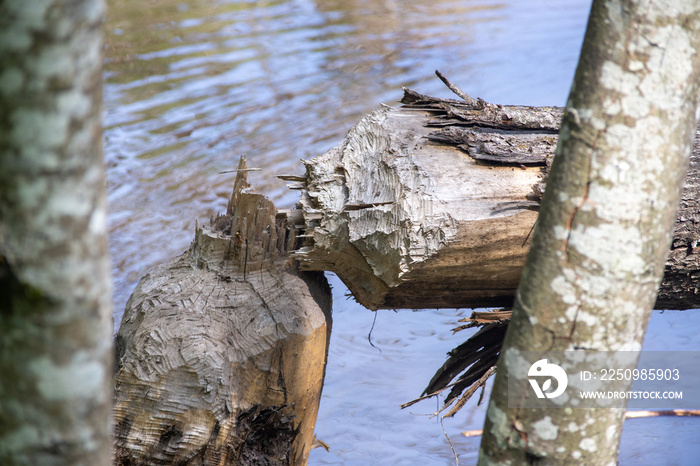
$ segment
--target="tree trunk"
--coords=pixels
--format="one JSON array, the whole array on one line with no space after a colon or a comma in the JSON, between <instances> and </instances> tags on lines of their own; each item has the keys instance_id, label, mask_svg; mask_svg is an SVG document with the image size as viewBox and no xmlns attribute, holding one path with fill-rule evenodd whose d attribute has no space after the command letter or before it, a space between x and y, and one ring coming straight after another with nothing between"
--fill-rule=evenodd
<instances>
[{"instance_id":1,"label":"tree trunk","mask_svg":"<svg viewBox=\"0 0 700 466\"><path fill-rule=\"evenodd\" d=\"M513 316L504 342L484 428L479 464L616 464L626 402L620 402L618 408L571 409L573 404L522 409L516 403L532 392L527 377L532 375L522 356L526 351L541 352L543 359L557 351L576 351L578 357L556 361L567 374L577 374L589 354L604 351L639 351L662 276L695 131L700 85L700 6L683 1L649 2L594 0L578 68L562 124L559 142L532 242L514 304ZM616 369L635 369L635 357ZM617 389L628 391L632 380L619 382ZM569 376L571 386L580 382Z\"/></svg>"},{"instance_id":2,"label":"tree trunk","mask_svg":"<svg viewBox=\"0 0 700 466\"><path fill-rule=\"evenodd\" d=\"M128 302L117 338L118 362L114 410L117 459L118 464L248 464L291 465L305 464L311 447L323 381L330 331L330 290L322 273L298 272L286 251L294 247L296 226L283 214L276 214L274 205L263 196L246 192L245 163L243 158L227 214L214 219L212 228L198 227L191 248L179 257L150 271L139 283Z\"/></svg>"},{"instance_id":3,"label":"tree trunk","mask_svg":"<svg viewBox=\"0 0 700 466\"><path fill-rule=\"evenodd\" d=\"M477 103L428 97L406 89L402 108L384 107L365 117L336 149L305 162L306 175L280 177L293 182L289 188L300 190L306 242L294 255L303 270L331 270L338 274L361 304L370 309L391 308L489 307L510 305L520 279L546 178L557 142L563 109L494 105L478 99ZM700 208L700 141L697 137L678 212L671 253L655 307L659 309L688 309L700 306Z\"/></svg>"},{"instance_id":4,"label":"tree trunk","mask_svg":"<svg viewBox=\"0 0 700 466\"><path fill-rule=\"evenodd\" d=\"M110 422L112 343L111 291L106 243L106 217L101 139L102 19L105 7L101 0L59 1L40 2L0 1L0 465L108 465L111 458Z\"/></svg>"}]
</instances>

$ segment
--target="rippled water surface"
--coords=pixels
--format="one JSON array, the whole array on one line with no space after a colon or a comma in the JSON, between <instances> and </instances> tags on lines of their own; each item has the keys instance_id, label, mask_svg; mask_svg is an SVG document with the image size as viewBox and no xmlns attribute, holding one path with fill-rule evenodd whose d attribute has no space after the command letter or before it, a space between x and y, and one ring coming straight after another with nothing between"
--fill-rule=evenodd
<instances>
[{"instance_id":1,"label":"rippled water surface","mask_svg":"<svg viewBox=\"0 0 700 466\"><path fill-rule=\"evenodd\" d=\"M250 174L250 181L280 207L292 207L298 196L274 175L304 171L299 160L319 155L341 141L345 133L364 115L382 103L396 105L403 85L428 94L451 96L433 73L437 68L468 93L499 104L564 105L573 76L591 1L582 0L482 1L303 0L271 1L173 0L109 0L105 81L105 142L115 298L115 320L118 325L126 300L138 279L152 267L182 252L190 244L196 224L225 209L234 175L219 173L234 168L240 154L246 154L250 166L262 169ZM334 276L334 327L317 435L331 446L331 451L313 450L310 464L454 464L454 455L439 422L425 415L435 410L435 402L424 402L402 412L398 405L418 395L450 349L466 337L449 333L461 311L378 312L371 345L368 338L374 315L345 298L346 288ZM695 440L678 436L693 429L687 420L636 420L623 441L623 464L641 464L652 455L652 445L678 444L680 451L690 451ZM475 463L479 439L461 437L460 431L481 428L485 408L467 407L443 426L463 464ZM654 340L677 342L679 333L686 336L689 344L670 349L690 349L700 326L687 313L667 313L653 318L652 331L662 332ZM682 452L675 464L686 464ZM676 436L662 436L670 428Z\"/></svg>"}]
</instances>

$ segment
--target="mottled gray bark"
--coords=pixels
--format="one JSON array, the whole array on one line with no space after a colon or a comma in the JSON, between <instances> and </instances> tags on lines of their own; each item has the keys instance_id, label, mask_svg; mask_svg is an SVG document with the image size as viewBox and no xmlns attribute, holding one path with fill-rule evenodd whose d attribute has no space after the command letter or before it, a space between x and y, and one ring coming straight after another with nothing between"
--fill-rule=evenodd
<instances>
[{"instance_id":1,"label":"mottled gray bark","mask_svg":"<svg viewBox=\"0 0 700 466\"><path fill-rule=\"evenodd\" d=\"M100 0L0 1L0 465L97 465L110 463L110 426L112 341L111 296L106 241L106 216L101 145L101 111L102 19L105 4Z\"/></svg>"},{"instance_id":2,"label":"mottled gray bark","mask_svg":"<svg viewBox=\"0 0 700 466\"><path fill-rule=\"evenodd\" d=\"M662 275L695 131L700 75L700 7L696 2L675 1L653 2L595 0L577 72L560 133L560 138L531 247L516 296L513 319L507 333L488 410L480 454L480 464L615 464L625 409L518 409L508 407L508 379L528 376L518 365L517 351L598 351L639 350Z\"/></svg>"}]
</instances>

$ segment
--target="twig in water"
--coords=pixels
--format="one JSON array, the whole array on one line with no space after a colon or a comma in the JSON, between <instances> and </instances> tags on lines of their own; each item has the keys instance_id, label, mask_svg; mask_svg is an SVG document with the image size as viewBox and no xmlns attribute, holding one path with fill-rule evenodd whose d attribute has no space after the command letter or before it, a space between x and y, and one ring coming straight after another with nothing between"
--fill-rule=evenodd
<instances>
[{"instance_id":1,"label":"twig in water","mask_svg":"<svg viewBox=\"0 0 700 466\"><path fill-rule=\"evenodd\" d=\"M372 339L371 341L371 336L376 322L377 316L378 311L374 311L374 315L373 322L367 337L368 340L370 345L375 348L379 350L380 354L382 353L382 350L373 344Z\"/></svg>"},{"instance_id":2,"label":"twig in water","mask_svg":"<svg viewBox=\"0 0 700 466\"><path fill-rule=\"evenodd\" d=\"M443 433L445 436L451 449L454 456L456 466L459 466L459 461L458 456L450 439L444 427L443 420L443 418L440 418L440 423Z\"/></svg>"},{"instance_id":3,"label":"twig in water","mask_svg":"<svg viewBox=\"0 0 700 466\"><path fill-rule=\"evenodd\" d=\"M312 444L311 449L319 448L323 448L324 449L328 452L330 452L330 448L328 444L314 435L313 443Z\"/></svg>"},{"instance_id":4,"label":"twig in water","mask_svg":"<svg viewBox=\"0 0 700 466\"><path fill-rule=\"evenodd\" d=\"M625 415L625 419L640 418L663 416L691 417L700 416L700 410L696 409L675 409L673 410L649 411L650 410L630 411L626 411Z\"/></svg>"},{"instance_id":5,"label":"twig in water","mask_svg":"<svg viewBox=\"0 0 700 466\"><path fill-rule=\"evenodd\" d=\"M645 411L626 411L625 415L625 419L642 418L650 417L667 416L689 417L700 416L700 410L694 409L677 409L673 410L653 411L643 410ZM466 437L474 437L483 435L483 430L468 430L461 433Z\"/></svg>"},{"instance_id":6,"label":"twig in water","mask_svg":"<svg viewBox=\"0 0 700 466\"><path fill-rule=\"evenodd\" d=\"M234 173L243 172L260 171L263 169L261 168L249 168L245 169L240 169L228 170L217 172L220 174Z\"/></svg>"}]
</instances>

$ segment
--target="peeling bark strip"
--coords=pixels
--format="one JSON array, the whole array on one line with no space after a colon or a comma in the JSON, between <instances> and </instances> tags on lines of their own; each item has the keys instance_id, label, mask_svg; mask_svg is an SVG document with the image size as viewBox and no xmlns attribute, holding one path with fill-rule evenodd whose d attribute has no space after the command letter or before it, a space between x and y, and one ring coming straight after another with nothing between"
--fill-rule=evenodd
<instances>
[{"instance_id":1,"label":"peeling bark strip","mask_svg":"<svg viewBox=\"0 0 700 466\"><path fill-rule=\"evenodd\" d=\"M284 177L296 183L289 187L301 190L301 208L304 214L306 243L294 255L303 270L330 270L336 272L360 303L369 309L510 306L523 268L540 201L557 142L562 108L494 105L474 98L477 104L431 97L404 88L403 108L381 108L363 119L337 148L306 162L306 176ZM684 187L670 256L656 304L656 309L688 309L700 306L700 148L697 137Z\"/></svg>"},{"instance_id":2,"label":"peeling bark strip","mask_svg":"<svg viewBox=\"0 0 700 466\"><path fill-rule=\"evenodd\" d=\"M213 220L212 227L197 228L195 240L183 255L150 271L140 282L128 302L118 336L118 360L114 413L117 463L124 464L296 465L305 463L311 446L324 375L330 328L330 289L321 273L297 272L286 251L294 248L296 226L264 196L248 193L243 159L227 212Z\"/></svg>"},{"instance_id":3,"label":"peeling bark strip","mask_svg":"<svg viewBox=\"0 0 700 466\"><path fill-rule=\"evenodd\" d=\"M535 107L492 104L477 98L477 104L451 99L436 99L404 88L405 94L402 102L412 108L444 113L447 120L443 119L432 121L431 125L438 126L449 125L455 123L462 125L499 128L513 130L535 130L557 134L563 114L561 108L555 107Z\"/></svg>"}]
</instances>

